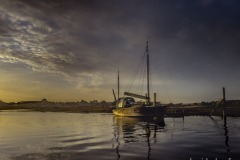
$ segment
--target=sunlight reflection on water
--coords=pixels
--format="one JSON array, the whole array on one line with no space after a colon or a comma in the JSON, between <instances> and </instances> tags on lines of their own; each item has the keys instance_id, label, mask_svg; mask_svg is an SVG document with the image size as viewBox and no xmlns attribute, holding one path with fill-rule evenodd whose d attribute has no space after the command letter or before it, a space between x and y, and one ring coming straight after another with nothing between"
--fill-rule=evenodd
<instances>
[{"instance_id":1,"label":"sunlight reflection on water","mask_svg":"<svg viewBox=\"0 0 240 160\"><path fill-rule=\"evenodd\" d=\"M186 159L201 160L201 158L216 159L214 158L223 159L232 158L232 160L239 156L240 144L240 137L239 133L240 129L240 118L236 118L228 117L226 127L220 117L211 118L200 116L194 116L182 118L164 118L165 125L156 125L155 123L140 119L132 118L123 118L115 117L111 114L101 114L59 113L23 112L9 112L0 112L0 160L15 160L41 159L46 160L53 159L67 159L71 160L78 159L163 159Z\"/></svg>"}]
</instances>

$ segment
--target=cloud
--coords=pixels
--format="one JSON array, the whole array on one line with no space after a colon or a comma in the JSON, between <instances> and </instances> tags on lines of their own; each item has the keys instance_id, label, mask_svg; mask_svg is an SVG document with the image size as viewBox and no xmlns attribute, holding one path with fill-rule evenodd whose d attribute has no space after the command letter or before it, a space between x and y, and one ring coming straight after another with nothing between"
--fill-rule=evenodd
<instances>
[{"instance_id":1,"label":"cloud","mask_svg":"<svg viewBox=\"0 0 240 160\"><path fill-rule=\"evenodd\" d=\"M145 49L145 42L148 36L150 36L150 53L153 58L152 60L158 73L168 81L180 82L187 81L191 82L200 79L213 80L222 79L227 81L224 77L233 77L235 70L240 69L238 62L240 49L238 43L240 39L239 20L240 16L238 6L239 2L235 0L227 1L206 0L188 1L180 1L176 0L166 1L153 1L149 2L144 0L132 1L107 1L95 0L77 1L73 0L65 1L60 0L56 1L34 1L16 0L12 1L4 0L0 0L1 4L0 9L0 62L12 64L22 64L31 71L55 75L69 83L74 83L76 88L84 88L104 87L106 84L113 85L114 78L108 78L114 75L119 68L126 78L131 77L131 71L136 65Z\"/></svg>"},{"instance_id":2,"label":"cloud","mask_svg":"<svg viewBox=\"0 0 240 160\"><path fill-rule=\"evenodd\" d=\"M3 1L0 9L1 15L1 20L4 25L0 28L4 32L1 36L2 42L0 48L0 61L8 63L20 63L24 64L34 71L61 74L66 81L80 81L78 86L83 86L83 82L86 87L90 85L102 84L97 82L102 75L97 75L101 72L107 72L112 71L119 59L119 54L123 55L127 55L130 51L125 51L133 48L128 44L126 38L131 37L137 43L137 37L133 37L129 31L120 29L126 27L117 21L124 18L116 11L111 15L100 7L111 9L109 10L114 12L115 4L114 8L106 3L103 3L99 6L94 3L83 2L82 4L75 1L65 2L56 2L48 3L45 1L40 2L34 1L15 1L15 2ZM120 17L118 19L114 16ZM132 23L130 21L126 23ZM124 64L123 60L121 63Z\"/></svg>"},{"instance_id":3,"label":"cloud","mask_svg":"<svg viewBox=\"0 0 240 160\"><path fill-rule=\"evenodd\" d=\"M17 63L22 63L24 64L34 71L41 72L57 73L63 75L66 79L73 78L79 79L78 76L83 76L86 74L77 74L87 70L91 71L95 67L91 64L98 61L98 56L91 53L91 49L87 48L81 44L81 39L74 35L77 31L76 26L66 26L72 24L66 19L62 20L60 16L52 14L48 19L48 12L45 13L49 6L44 3L34 3L29 4L22 1L18 1L10 2L4 1L3 5L0 9L1 15L1 20L4 25L0 28L4 32L1 36L2 42L0 48L0 59L2 62ZM89 75L85 75L85 79L88 79ZM70 15L66 14L67 17L75 13L70 13ZM51 4L53 8L55 3Z\"/></svg>"}]
</instances>

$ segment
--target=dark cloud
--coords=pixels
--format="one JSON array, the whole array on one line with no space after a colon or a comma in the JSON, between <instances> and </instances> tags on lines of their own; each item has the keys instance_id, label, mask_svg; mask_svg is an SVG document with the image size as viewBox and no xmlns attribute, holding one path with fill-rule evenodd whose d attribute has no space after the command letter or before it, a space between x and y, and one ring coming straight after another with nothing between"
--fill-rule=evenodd
<instances>
[{"instance_id":1,"label":"dark cloud","mask_svg":"<svg viewBox=\"0 0 240 160\"><path fill-rule=\"evenodd\" d=\"M233 76L240 68L238 61L240 48L238 44L240 37L240 33L239 29L240 25L240 13L239 9L240 3L236 0L205 0L189 1L169 0L160 1L154 0L118 1L84 0L86 1L68 0L39 1L33 0L1 0L0 13L0 61L11 63L20 63L24 64L32 70L40 72L54 73L62 75L67 81L72 80L79 81L79 86L103 85L109 75L113 75L117 68L130 75L129 69L136 65L144 50L144 44L148 36L150 36L150 49L156 69L162 76L169 80L176 81L180 80L190 82L199 79L203 79L206 81L218 81L222 79L218 84L220 85L225 82L229 85L229 79L237 85L236 79L239 76Z\"/></svg>"}]
</instances>

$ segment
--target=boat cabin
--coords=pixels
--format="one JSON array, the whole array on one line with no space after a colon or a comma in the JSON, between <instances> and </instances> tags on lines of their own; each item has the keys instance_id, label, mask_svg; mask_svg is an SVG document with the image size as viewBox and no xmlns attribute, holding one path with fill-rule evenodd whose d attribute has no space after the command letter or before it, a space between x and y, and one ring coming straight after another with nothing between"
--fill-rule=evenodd
<instances>
[{"instance_id":1,"label":"boat cabin","mask_svg":"<svg viewBox=\"0 0 240 160\"><path fill-rule=\"evenodd\" d=\"M116 104L117 108L124 108L131 107L135 102L135 100L131 97L122 97L124 98L119 98Z\"/></svg>"}]
</instances>

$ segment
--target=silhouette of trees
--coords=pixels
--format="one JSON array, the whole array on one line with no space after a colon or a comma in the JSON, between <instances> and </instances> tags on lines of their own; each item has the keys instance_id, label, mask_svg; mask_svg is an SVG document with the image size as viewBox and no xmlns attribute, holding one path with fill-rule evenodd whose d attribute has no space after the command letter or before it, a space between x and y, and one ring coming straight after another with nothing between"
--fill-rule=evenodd
<instances>
[{"instance_id":1,"label":"silhouette of trees","mask_svg":"<svg viewBox=\"0 0 240 160\"><path fill-rule=\"evenodd\" d=\"M89 102L92 104L96 104L100 103L96 100L94 100Z\"/></svg>"},{"instance_id":2,"label":"silhouette of trees","mask_svg":"<svg viewBox=\"0 0 240 160\"><path fill-rule=\"evenodd\" d=\"M83 101L82 99L80 103L84 104L88 104L88 102L84 100Z\"/></svg>"}]
</instances>

